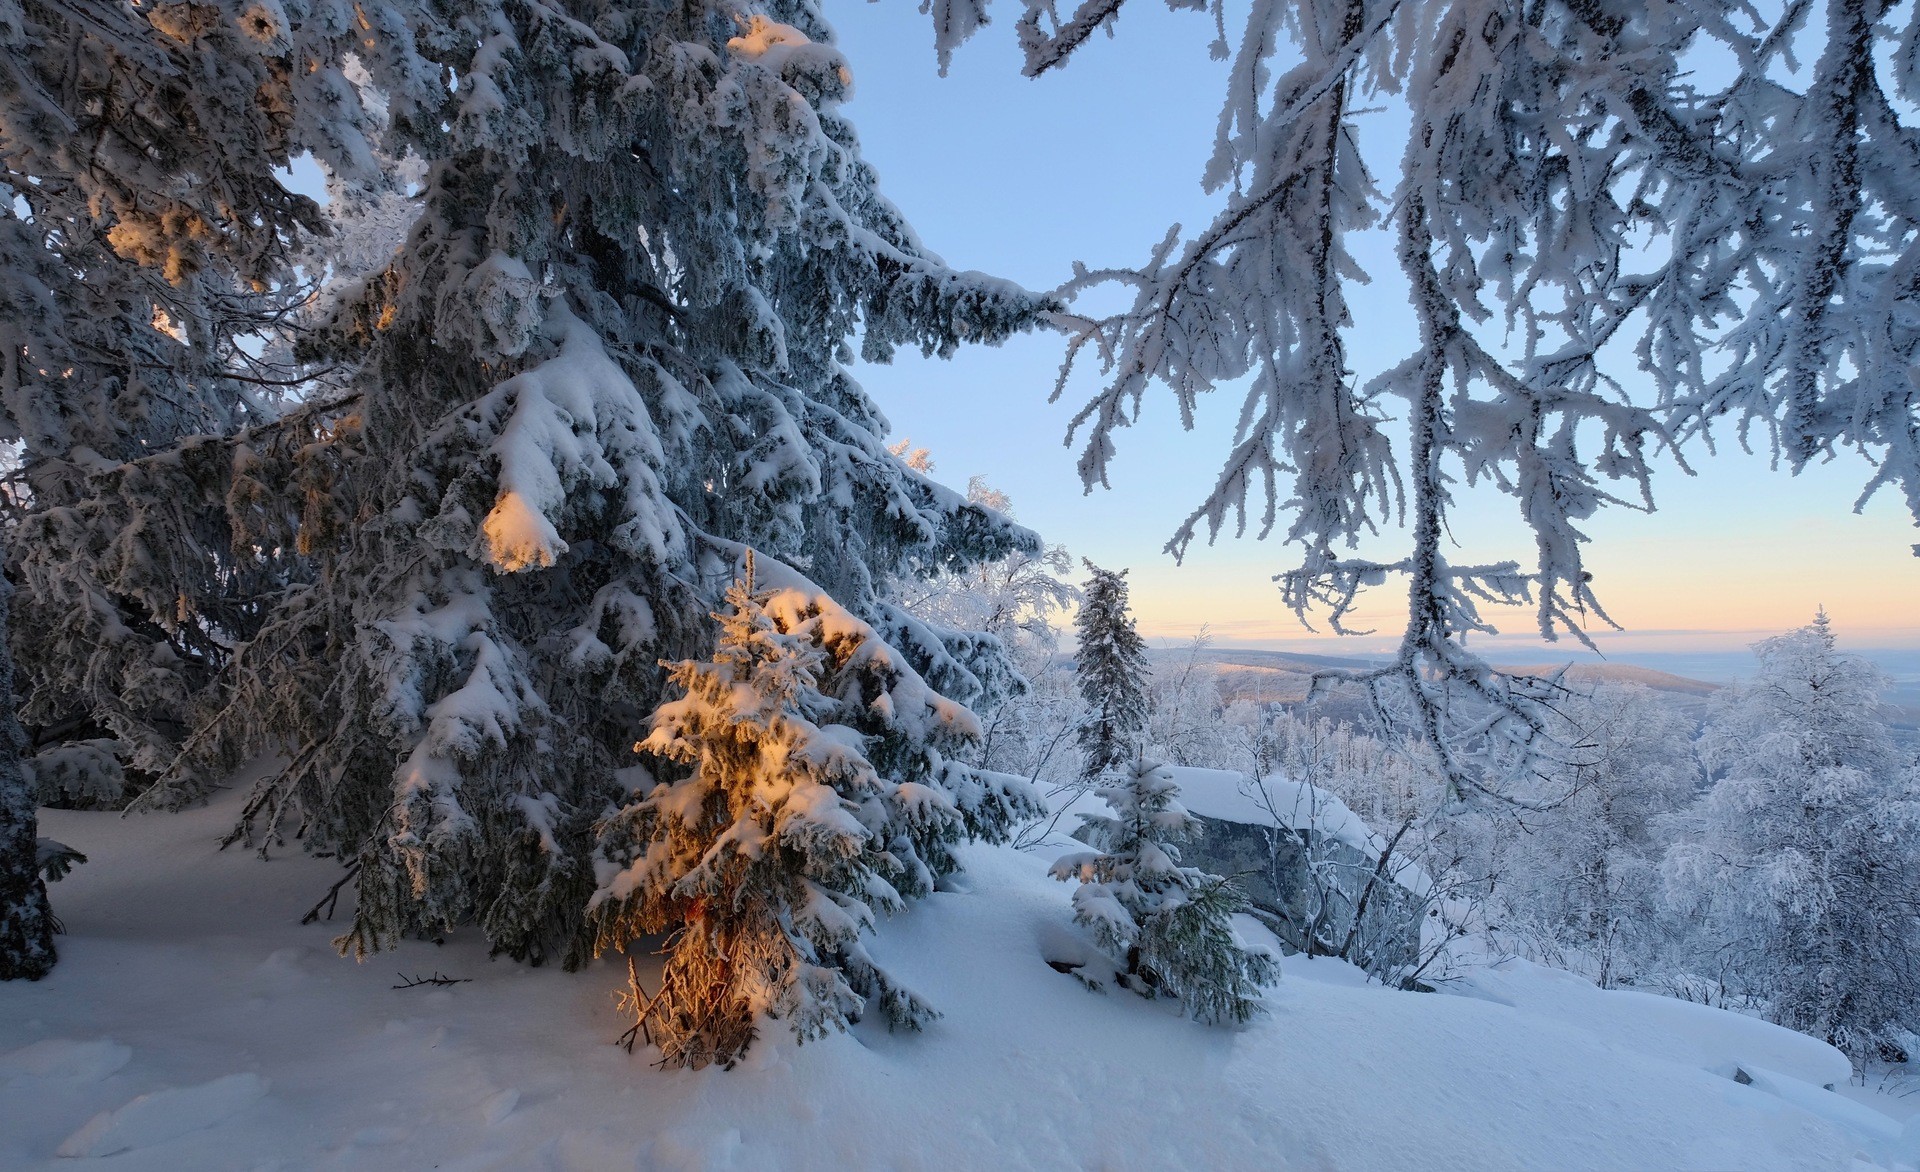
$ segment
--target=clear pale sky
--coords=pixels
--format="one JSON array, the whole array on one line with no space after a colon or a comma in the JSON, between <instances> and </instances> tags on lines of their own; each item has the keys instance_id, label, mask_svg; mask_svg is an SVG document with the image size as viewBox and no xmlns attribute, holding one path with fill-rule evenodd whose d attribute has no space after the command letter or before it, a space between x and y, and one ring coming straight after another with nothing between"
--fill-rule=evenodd
<instances>
[{"instance_id":1,"label":"clear pale sky","mask_svg":"<svg viewBox=\"0 0 1920 1172\"><path fill-rule=\"evenodd\" d=\"M1069 276L1072 263L1138 264L1171 223L1204 224L1211 204L1197 184L1217 113L1225 66L1207 59L1208 19L1146 6L1126 9L1114 39L1095 38L1064 72L1032 82L1019 76L1009 7L957 56L947 79L938 77L927 19L910 4L836 1L827 7L856 80L849 112L887 192L930 246L956 267L979 269L1047 290ZM1047 404L1062 346L1045 333L931 362L912 356L858 373L901 435L932 449L938 478L960 488L976 473L1011 494L1017 517L1078 555L1130 571L1136 612L1147 635L1176 640L1208 623L1222 646L1293 646L1349 654L1385 647L1404 622L1400 599L1381 589L1365 618L1378 635L1336 642L1304 630L1280 604L1271 576L1295 561L1279 543L1224 538L1177 567L1160 547L1214 478L1239 401L1227 391L1204 407L1198 432L1182 433L1168 403L1150 398L1139 428L1121 434L1112 490L1083 495L1063 433L1077 396ZM1793 478L1724 440L1720 457L1694 452L1694 478L1670 465L1656 482L1656 514L1613 510L1588 526L1590 562L1602 600L1628 632L1601 638L1613 653L1733 648L1806 622L1822 604L1849 645L1920 648L1920 536L1894 492L1881 492L1858 516L1850 510L1869 469L1857 455ZM1353 364L1365 376L1410 349L1410 316L1384 247L1362 246L1361 262L1383 279L1354 293ZM1505 497L1469 493L1454 517L1459 559L1527 558L1532 547ZM1497 621L1530 648L1531 615L1519 611Z\"/></svg>"}]
</instances>

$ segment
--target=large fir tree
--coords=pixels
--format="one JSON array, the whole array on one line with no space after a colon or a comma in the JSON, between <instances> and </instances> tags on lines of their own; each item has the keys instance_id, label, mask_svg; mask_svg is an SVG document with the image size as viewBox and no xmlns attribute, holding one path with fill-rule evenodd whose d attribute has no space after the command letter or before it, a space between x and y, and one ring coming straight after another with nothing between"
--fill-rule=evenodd
<instances>
[{"instance_id":1,"label":"large fir tree","mask_svg":"<svg viewBox=\"0 0 1920 1172\"><path fill-rule=\"evenodd\" d=\"M1078 636L1076 675L1087 713L1076 735L1082 753L1081 780L1093 785L1113 775L1125 775L1140 753L1149 715L1145 645L1130 613L1125 571L1109 571L1087 562L1090 577L1083 589L1083 600L1075 622Z\"/></svg>"},{"instance_id":2,"label":"large fir tree","mask_svg":"<svg viewBox=\"0 0 1920 1172\"><path fill-rule=\"evenodd\" d=\"M714 636L707 617L751 545L770 575L795 566L822 595L871 626L876 646L960 703L984 698L998 644L914 623L874 589L881 575L927 573L1034 544L1033 536L909 470L884 448L885 421L844 369L854 335L874 360L904 343L937 352L1025 327L1042 304L1014 286L948 270L926 253L876 185L837 106L852 84L848 66L810 3L775 4L768 16L726 2L620 2L563 10L466 0L418 10L383 39L432 64L423 85L388 60L368 64L392 104L391 154L408 147L431 161L420 221L387 272L367 282L307 354L360 362L358 410L286 470L306 491L298 536L316 564L314 585L290 590L239 657L235 702L207 740L217 759L280 742L290 763L251 794L246 830L265 846L293 830L356 861L361 899L344 946L359 952L477 922L495 947L518 958L583 957L596 819L629 799L619 779L638 727L663 696L659 658L704 653Z\"/></svg>"},{"instance_id":3,"label":"large fir tree","mask_svg":"<svg viewBox=\"0 0 1920 1172\"><path fill-rule=\"evenodd\" d=\"M251 793L240 831L266 847L290 834L355 861L361 896L347 946L364 949L477 921L500 950L537 959L582 944L595 818L627 797L616 777L664 682L656 660L710 645L707 613L735 572L744 543L800 570L945 695L975 702L1009 678L996 641L919 624L882 599L876 580L936 572L1037 544L1033 536L907 469L883 447L886 422L845 371L854 338L874 361L906 343L936 353L1026 327L1044 303L1012 285L946 269L881 196L838 107L852 76L812 5L645 0L529 6L502 0L245 6L161 4L90 20L38 1L0 4L7 179L5 404L26 450L30 519L17 554L41 630L69 630L67 659L34 651L32 711L162 779L155 801L189 801L240 758L278 749L288 764ZM386 269L330 299L335 316L302 337L297 367L262 373L247 364L302 294L293 264L316 209L280 186L273 171L302 150L345 177L411 152L428 163L418 225ZM320 393L309 407L279 415L270 388L283 380ZM355 70L387 121L370 145Z\"/></svg>"}]
</instances>

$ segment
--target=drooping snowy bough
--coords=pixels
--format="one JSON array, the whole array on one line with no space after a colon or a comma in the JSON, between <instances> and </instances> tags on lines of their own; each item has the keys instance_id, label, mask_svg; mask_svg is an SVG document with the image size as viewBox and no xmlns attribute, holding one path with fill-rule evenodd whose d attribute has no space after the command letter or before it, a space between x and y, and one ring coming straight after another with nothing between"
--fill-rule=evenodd
<instances>
[{"instance_id":1,"label":"drooping snowy bough","mask_svg":"<svg viewBox=\"0 0 1920 1172\"><path fill-rule=\"evenodd\" d=\"M233 519L261 508L253 450L299 444L305 413L282 417L283 395L306 384L261 355L306 294L291 257L323 223L314 201L283 188L275 172L304 150L349 177L368 168L368 127L337 64L359 37L347 5L294 6L296 22L277 3L84 5L12 0L0 4L0 424L9 577L19 585L9 636L32 758L18 775L30 828L34 799L118 805L129 774L149 780L166 770L196 726L218 703L234 646L257 633L269 598L305 572L292 542L257 542ZM263 512L299 511L282 497Z\"/></svg>"},{"instance_id":2,"label":"drooping snowy bough","mask_svg":"<svg viewBox=\"0 0 1920 1172\"><path fill-rule=\"evenodd\" d=\"M1652 508L1651 459L1730 420L1743 442L1757 429L1792 470L1852 447L1873 464L1865 494L1893 485L1920 520L1920 281L1920 151L1911 113L1920 88L1920 13L1863 0L1753 7L1722 0L1604 4L1583 0L1170 1L1215 21L1214 56L1228 60L1226 96L1203 181L1221 207L1197 233L1173 228L1139 267L1081 269L1060 291L1076 310L1055 319L1070 338L1059 389L1083 357L1100 370L1100 386L1073 419L1087 488L1106 483L1121 428L1131 425L1151 384L1164 385L1189 427L1204 395L1223 388L1241 395L1237 429L1215 485L1167 543L1174 556L1231 525L1300 546L1300 566L1277 577L1296 614L1324 611L1340 631L1363 591L1403 580L1411 598L1399 657L1379 670L1346 674L1434 743L1456 796L1536 767L1551 724L1552 681L1505 677L1464 648L1466 635L1492 630L1482 604L1530 605L1549 640L1606 618L1583 558L1584 524L1605 505ZM1348 355L1349 287L1366 278L1349 244L1370 229L1390 234L1418 328L1418 349L1362 384ZM1454 564L1443 540L1458 486L1485 482L1510 496L1535 537L1532 563ZM1125 0L1020 0L1016 28L1029 76L1060 66L1118 20ZM987 21L988 4L943 0L930 6L941 61ZM1369 170L1395 149L1370 137L1358 112L1386 100L1409 115L1392 182ZM1355 556L1358 543L1397 519L1410 528L1407 555L1387 560Z\"/></svg>"}]
</instances>

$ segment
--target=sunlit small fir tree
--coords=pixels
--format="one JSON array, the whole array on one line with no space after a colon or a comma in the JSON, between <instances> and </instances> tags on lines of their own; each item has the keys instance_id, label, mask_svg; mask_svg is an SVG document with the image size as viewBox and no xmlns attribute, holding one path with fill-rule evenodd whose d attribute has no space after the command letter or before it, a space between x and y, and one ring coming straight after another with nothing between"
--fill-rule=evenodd
<instances>
[{"instance_id":1,"label":"sunlit small fir tree","mask_svg":"<svg viewBox=\"0 0 1920 1172\"><path fill-rule=\"evenodd\" d=\"M1088 713L1076 736L1082 751L1081 779L1092 785L1133 765L1148 723L1149 709L1146 682L1149 673L1144 644L1130 614L1125 571L1108 571L1086 561L1091 576L1084 587L1084 599L1076 620L1078 643L1076 675Z\"/></svg>"},{"instance_id":2,"label":"sunlit small fir tree","mask_svg":"<svg viewBox=\"0 0 1920 1172\"><path fill-rule=\"evenodd\" d=\"M1081 882L1073 896L1075 918L1118 966L1112 980L1146 997L1176 997L1196 1020L1209 1024L1247 1021L1259 1011L1258 989L1278 978L1277 966L1271 955L1246 948L1235 936L1230 919L1246 901L1228 879L1180 865L1177 842L1193 834L1197 822L1177 801L1178 787L1168 767L1141 763L1125 779L1098 791L1112 812L1107 815L1083 815L1080 834L1095 850L1064 855L1053 866L1053 877Z\"/></svg>"},{"instance_id":3,"label":"sunlit small fir tree","mask_svg":"<svg viewBox=\"0 0 1920 1172\"><path fill-rule=\"evenodd\" d=\"M1038 816L1038 804L1018 779L981 773L946 760L936 746L956 747L978 733L971 713L928 688L866 625L823 597L798 589L755 590L749 576L728 589L713 656L671 664L670 680L685 696L660 705L639 750L663 762L669 776L602 826L598 889L590 914L600 948L620 947L637 934L672 931L661 992L639 1010L666 1066L732 1065L753 1041L763 1016L786 1021L802 1043L844 1028L875 1004L892 1028L918 1029L937 1013L877 965L861 943L877 912L891 913L957 866L950 849L968 835L998 838L1015 816Z\"/></svg>"}]
</instances>

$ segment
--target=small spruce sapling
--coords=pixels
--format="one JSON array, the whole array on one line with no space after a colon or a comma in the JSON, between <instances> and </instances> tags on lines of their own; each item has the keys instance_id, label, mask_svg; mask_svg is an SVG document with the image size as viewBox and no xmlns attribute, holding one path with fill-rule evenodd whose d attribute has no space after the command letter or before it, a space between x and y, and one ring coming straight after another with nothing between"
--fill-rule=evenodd
<instances>
[{"instance_id":1,"label":"small spruce sapling","mask_svg":"<svg viewBox=\"0 0 1920 1172\"><path fill-rule=\"evenodd\" d=\"M1258 990L1279 977L1271 955L1247 949L1235 936L1230 919L1246 902L1230 880L1180 865L1176 842L1192 834L1197 822L1177 801L1178 787L1166 766L1140 763L1120 782L1097 791L1112 811L1111 815L1082 815L1081 834L1095 850L1062 856L1051 870L1055 878L1081 882L1073 897L1076 921L1091 932L1097 945L1119 964L1113 981L1148 998L1177 997L1193 1018L1207 1024L1247 1021L1259 1011Z\"/></svg>"}]
</instances>

